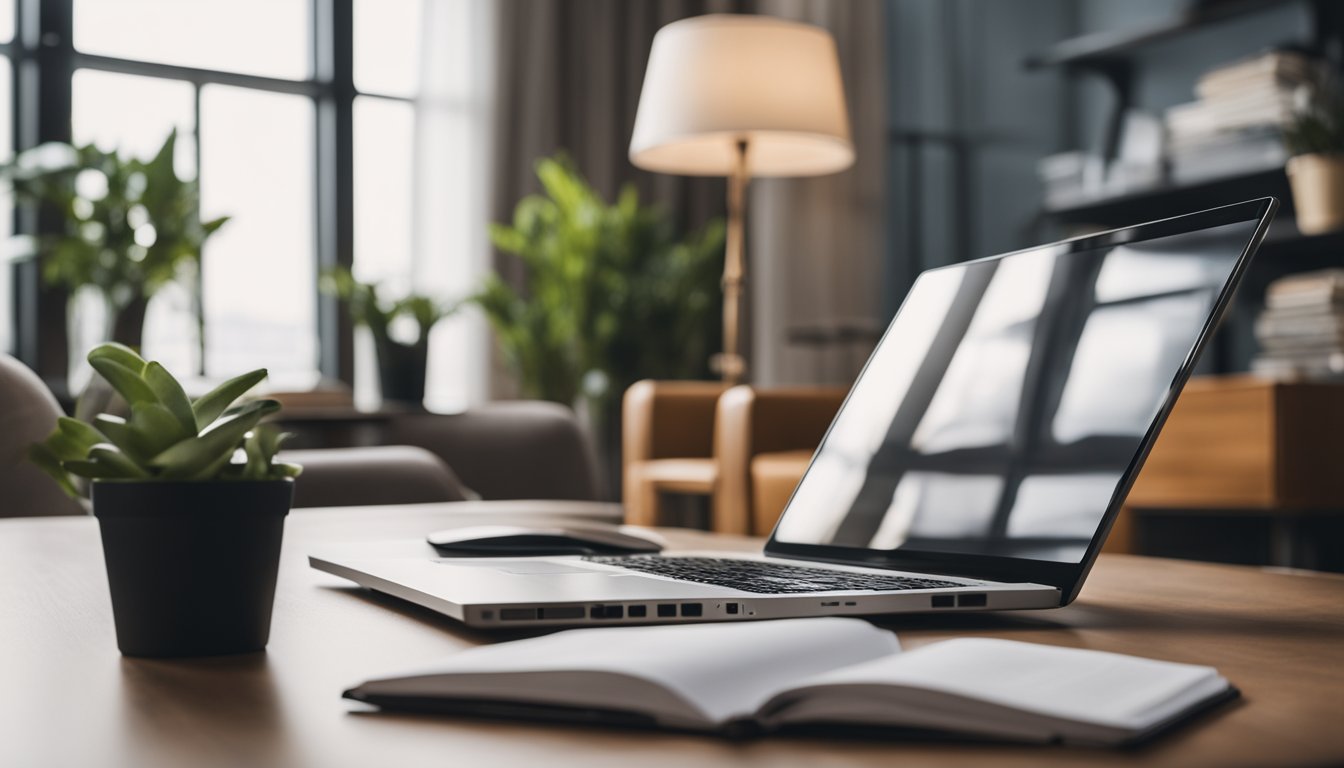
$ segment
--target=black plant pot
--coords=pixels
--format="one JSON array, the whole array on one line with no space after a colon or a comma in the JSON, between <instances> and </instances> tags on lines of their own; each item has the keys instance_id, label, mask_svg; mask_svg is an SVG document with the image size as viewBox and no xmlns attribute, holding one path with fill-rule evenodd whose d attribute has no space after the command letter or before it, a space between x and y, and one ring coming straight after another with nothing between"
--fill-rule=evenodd
<instances>
[{"instance_id":1,"label":"black plant pot","mask_svg":"<svg viewBox=\"0 0 1344 768\"><path fill-rule=\"evenodd\" d=\"M292 501L293 483L288 479L263 481L95 481L92 486L93 509L100 525L119 649L124 655L142 657L185 657L255 652L264 648L268 640L284 520Z\"/></svg>"},{"instance_id":2,"label":"black plant pot","mask_svg":"<svg viewBox=\"0 0 1344 768\"><path fill-rule=\"evenodd\" d=\"M377 357L381 395L384 401L420 408L424 401L427 365L428 342L423 338L415 344L407 345L385 338L374 337Z\"/></svg>"}]
</instances>

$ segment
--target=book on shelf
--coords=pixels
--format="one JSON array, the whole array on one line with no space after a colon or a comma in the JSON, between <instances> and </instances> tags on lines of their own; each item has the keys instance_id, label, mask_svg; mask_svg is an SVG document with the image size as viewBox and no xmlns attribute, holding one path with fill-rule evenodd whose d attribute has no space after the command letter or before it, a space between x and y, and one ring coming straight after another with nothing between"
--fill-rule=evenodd
<instances>
[{"instance_id":1,"label":"book on shelf","mask_svg":"<svg viewBox=\"0 0 1344 768\"><path fill-rule=\"evenodd\" d=\"M1283 277L1271 283L1266 290L1266 306L1256 319L1253 331L1261 349L1251 365L1253 371L1270 377L1315 380L1336 380L1344 378L1344 269L1326 269Z\"/></svg>"},{"instance_id":2,"label":"book on shelf","mask_svg":"<svg viewBox=\"0 0 1344 768\"><path fill-rule=\"evenodd\" d=\"M428 667L362 683L344 694L348 698L385 709L664 728L745 736L792 729L819 730L836 727L957 734L1012 741L1118 745L1148 739L1216 703L1237 696L1236 690L1212 668L1094 651L985 638L963 638L934 643L903 652L894 634L857 619L835 617L713 624L583 629L469 649Z\"/></svg>"},{"instance_id":3,"label":"book on shelf","mask_svg":"<svg viewBox=\"0 0 1344 768\"><path fill-rule=\"evenodd\" d=\"M1318 65L1315 59L1298 51L1286 50L1269 50L1213 69L1201 76L1196 85L1196 94L1202 99L1212 99L1238 95L1247 89L1267 83L1292 87L1312 80L1317 76Z\"/></svg>"},{"instance_id":4,"label":"book on shelf","mask_svg":"<svg viewBox=\"0 0 1344 768\"><path fill-rule=\"evenodd\" d=\"M1318 66L1314 59L1298 52L1281 50L1268 52L1214 69L1201 77L1195 87L1196 101L1174 106L1165 111L1166 149L1170 180L1176 184L1193 183L1232 174L1281 166L1289 157L1282 140L1282 130L1294 120L1301 89L1318 78Z\"/></svg>"},{"instance_id":5,"label":"book on shelf","mask_svg":"<svg viewBox=\"0 0 1344 768\"><path fill-rule=\"evenodd\" d=\"M1337 306L1344 305L1344 269L1332 268L1292 275L1276 280L1268 286L1266 293L1266 307L1270 309Z\"/></svg>"},{"instance_id":6,"label":"book on shelf","mask_svg":"<svg viewBox=\"0 0 1344 768\"><path fill-rule=\"evenodd\" d=\"M1275 342L1282 341L1298 342L1309 339L1311 343L1318 343L1344 340L1344 312L1324 310L1309 312L1294 311L1290 312L1267 310L1257 318L1254 327L1255 337L1264 344L1271 345Z\"/></svg>"}]
</instances>

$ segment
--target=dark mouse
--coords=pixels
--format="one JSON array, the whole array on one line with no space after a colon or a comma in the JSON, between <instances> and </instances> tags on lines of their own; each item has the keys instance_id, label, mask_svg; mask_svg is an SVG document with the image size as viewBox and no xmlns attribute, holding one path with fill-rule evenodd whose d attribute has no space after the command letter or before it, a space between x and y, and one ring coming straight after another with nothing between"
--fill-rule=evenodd
<instances>
[{"instance_id":1,"label":"dark mouse","mask_svg":"<svg viewBox=\"0 0 1344 768\"><path fill-rule=\"evenodd\" d=\"M655 534L623 526L619 528L574 525L570 526L527 526L493 525L446 529L429 534L427 540L440 555L447 557L504 557L562 555L597 555L655 553L663 549L663 540Z\"/></svg>"}]
</instances>

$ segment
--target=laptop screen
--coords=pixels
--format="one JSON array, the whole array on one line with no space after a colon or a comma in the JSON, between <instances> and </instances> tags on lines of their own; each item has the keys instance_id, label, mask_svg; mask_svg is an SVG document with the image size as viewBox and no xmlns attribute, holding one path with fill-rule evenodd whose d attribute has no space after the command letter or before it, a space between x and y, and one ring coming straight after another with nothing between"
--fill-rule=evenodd
<instances>
[{"instance_id":1,"label":"laptop screen","mask_svg":"<svg viewBox=\"0 0 1344 768\"><path fill-rule=\"evenodd\" d=\"M774 541L876 550L983 555L1069 563L1081 562L1117 491L1259 224L1250 220L1127 243L1121 230L1108 246L1085 248L1069 242L922 273L848 397L775 530Z\"/></svg>"}]
</instances>

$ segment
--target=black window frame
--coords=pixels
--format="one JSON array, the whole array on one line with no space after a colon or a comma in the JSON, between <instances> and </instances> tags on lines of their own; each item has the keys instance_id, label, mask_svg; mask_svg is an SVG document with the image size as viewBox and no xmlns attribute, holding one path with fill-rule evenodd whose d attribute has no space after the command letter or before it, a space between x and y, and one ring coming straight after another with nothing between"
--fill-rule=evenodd
<instances>
[{"instance_id":1,"label":"black window frame","mask_svg":"<svg viewBox=\"0 0 1344 768\"><path fill-rule=\"evenodd\" d=\"M356 92L353 80L353 0L309 0L310 73L306 79L295 80L89 54L73 48L74 0L17 0L14 41L0 44L0 54L11 59L13 75L12 119L15 154L50 141L71 141L72 77L81 69L189 82L195 88L195 143L199 170L200 94L204 85L226 85L260 91L305 96L314 102L313 170L314 238L317 271L353 264L353 144L352 109ZM15 355L39 374L58 396L66 396L68 341L66 325L67 292L42 284L38 259L13 264L12 323ZM353 326L335 298L319 293L316 281L311 289L316 295L319 370L322 376L353 384ZM63 224L58 218L41 216L29 206L18 206L14 212L16 234L56 231Z\"/></svg>"}]
</instances>

